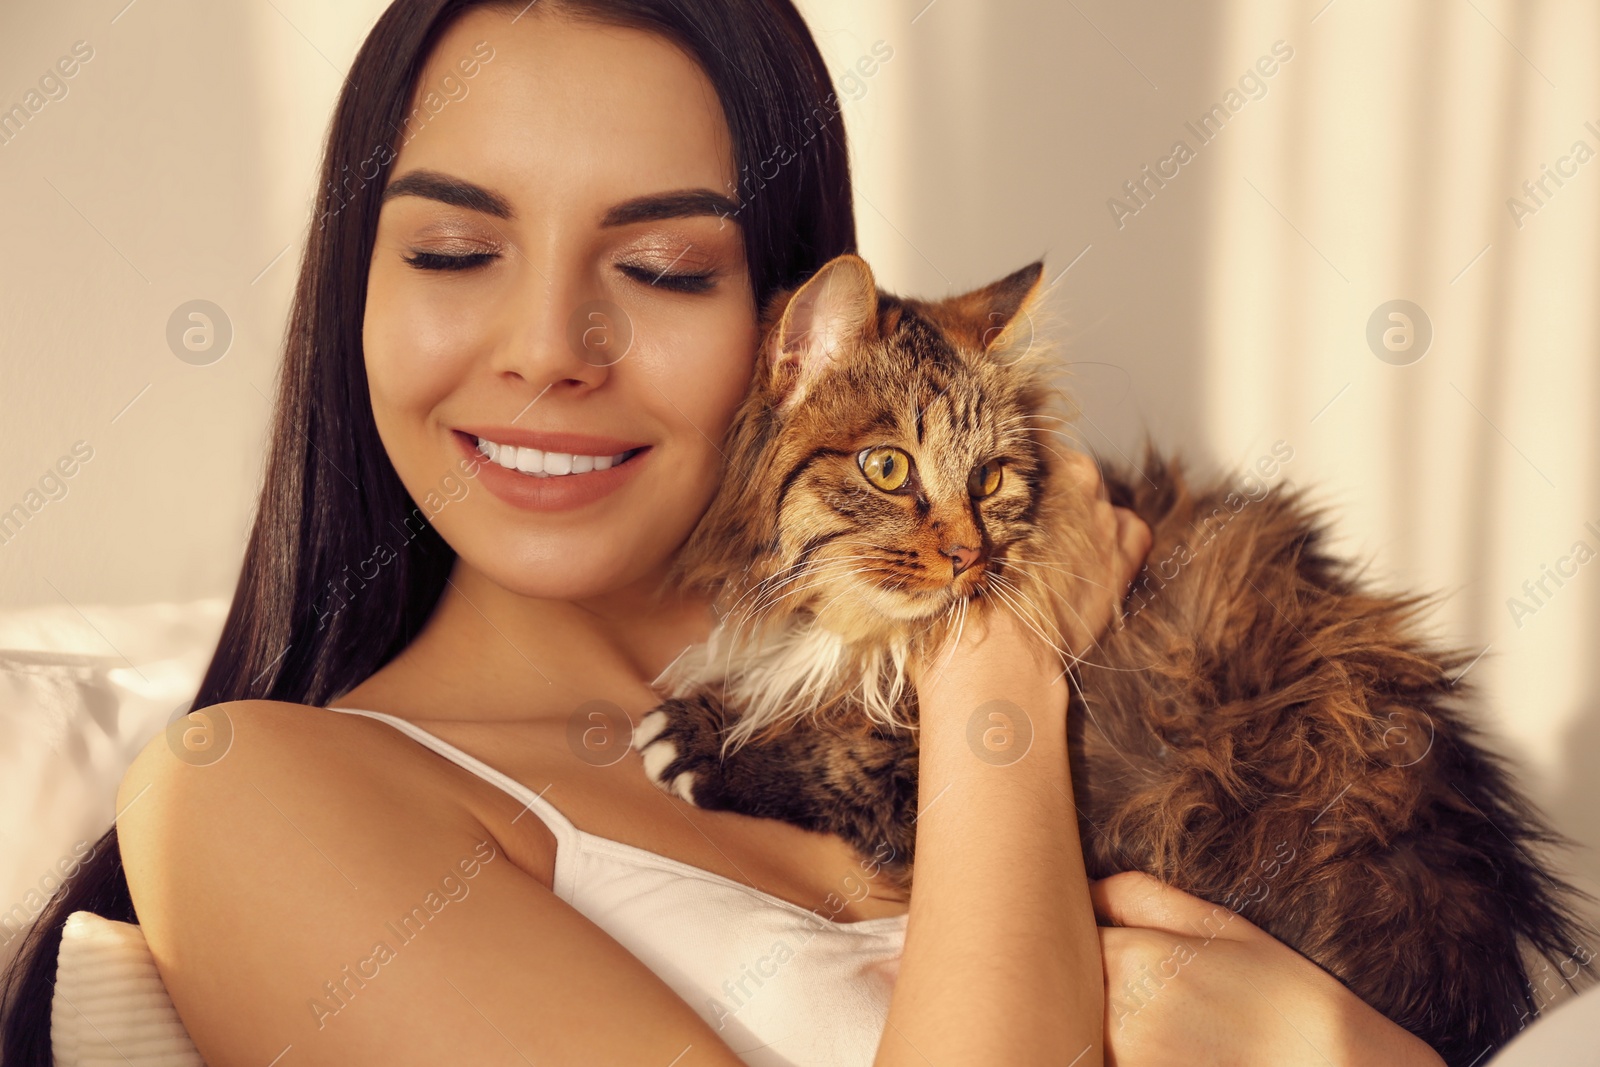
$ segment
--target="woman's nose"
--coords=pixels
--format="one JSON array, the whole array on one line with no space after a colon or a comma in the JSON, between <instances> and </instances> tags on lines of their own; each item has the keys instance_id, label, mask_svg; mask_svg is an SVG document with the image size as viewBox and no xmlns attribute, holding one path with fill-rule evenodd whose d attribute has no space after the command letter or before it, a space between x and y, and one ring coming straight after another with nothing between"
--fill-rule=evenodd
<instances>
[{"instance_id":1,"label":"woman's nose","mask_svg":"<svg viewBox=\"0 0 1600 1067\"><path fill-rule=\"evenodd\" d=\"M579 388L593 388L604 382L613 368L626 357L633 344L632 320L624 309L613 302L583 294L579 286L535 284L542 291L519 307L506 310L507 328L498 349L495 370L519 377L538 390L548 390L566 383Z\"/></svg>"}]
</instances>

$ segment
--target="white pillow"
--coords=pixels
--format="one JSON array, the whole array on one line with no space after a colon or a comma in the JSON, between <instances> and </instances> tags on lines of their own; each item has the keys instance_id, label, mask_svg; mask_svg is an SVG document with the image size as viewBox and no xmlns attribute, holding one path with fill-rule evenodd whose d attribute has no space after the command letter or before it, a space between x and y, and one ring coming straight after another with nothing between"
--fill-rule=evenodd
<instances>
[{"instance_id":1,"label":"white pillow","mask_svg":"<svg viewBox=\"0 0 1600 1067\"><path fill-rule=\"evenodd\" d=\"M116 791L129 763L145 743L188 705L214 649L228 602L214 598L189 603L124 606L60 605L0 610L0 967L14 955L25 931L66 876L72 874L114 820Z\"/></svg>"},{"instance_id":2,"label":"white pillow","mask_svg":"<svg viewBox=\"0 0 1600 1067\"><path fill-rule=\"evenodd\" d=\"M81 911L70 914L65 925L59 955L51 1019L51 1043L57 1067L204 1067L204 1063L176 1013L139 927Z\"/></svg>"}]
</instances>

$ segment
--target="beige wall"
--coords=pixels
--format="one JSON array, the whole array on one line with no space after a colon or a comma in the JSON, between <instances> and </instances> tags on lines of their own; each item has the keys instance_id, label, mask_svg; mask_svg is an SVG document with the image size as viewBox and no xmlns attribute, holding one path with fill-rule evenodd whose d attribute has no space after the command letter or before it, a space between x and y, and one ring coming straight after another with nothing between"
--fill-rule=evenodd
<instances>
[{"instance_id":1,"label":"beige wall","mask_svg":"<svg viewBox=\"0 0 1600 1067\"><path fill-rule=\"evenodd\" d=\"M96 5L7 5L0 17L0 106L19 100L77 41L94 55L0 152L7 256L0 257L0 385L6 412L0 427L0 510L17 503L78 440L94 455L0 552L0 604L176 600L231 592L259 476L261 444L288 301L313 191L318 145L342 72L379 7L376 3L236 2L117 0ZM167 321L177 307L198 298L221 306L232 326L232 344L220 361L199 367L176 359L166 340Z\"/></svg>"},{"instance_id":2,"label":"beige wall","mask_svg":"<svg viewBox=\"0 0 1600 1067\"><path fill-rule=\"evenodd\" d=\"M946 0L803 0L821 45L839 76L865 56L893 53L847 89L863 247L887 287L930 295L981 283L1043 255L1074 360L1088 444L1115 461L1146 433L1204 464L1250 464L1281 439L1294 451L1281 473L1335 507L1342 544L1382 580L1447 594L1435 618L1442 637L1485 654L1470 673L1537 794L1589 848L1578 865L1600 887L1600 562L1584 565L1535 603L1521 588L1583 541L1600 551L1600 361L1596 357L1600 160L1576 163L1574 142L1600 152L1600 11L1582 2L1211 4ZM329 106L362 35L382 5L371 0L114 1L92 5L9 5L0 12L0 106L19 100L80 39L94 55L0 154L6 255L0 258L0 510L18 502L80 440L94 455L0 553L0 605L177 600L230 593L256 487L267 402ZM235 332L227 356L205 367L179 361L164 338L169 315L193 298L222 306ZM1369 316L1392 298L1419 304L1433 326L1430 350L1410 366L1381 362L1365 340ZM1280 41L1293 55L1247 86L1220 131L1203 146L1189 129ZM1127 198L1122 184L1161 164L1181 137L1194 153L1142 206ZM1534 202L1521 191L1545 166L1569 173Z\"/></svg>"}]
</instances>

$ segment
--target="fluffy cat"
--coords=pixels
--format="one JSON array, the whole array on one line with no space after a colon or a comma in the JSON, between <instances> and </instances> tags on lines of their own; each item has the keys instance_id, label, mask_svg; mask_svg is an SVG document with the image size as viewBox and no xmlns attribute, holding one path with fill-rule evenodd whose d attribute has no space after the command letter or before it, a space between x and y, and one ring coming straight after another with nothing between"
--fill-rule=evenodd
<instances>
[{"instance_id":1,"label":"fluffy cat","mask_svg":"<svg viewBox=\"0 0 1600 1067\"><path fill-rule=\"evenodd\" d=\"M1191 488L1177 463L1149 451L1142 471L1104 472L1111 498L1149 522L1154 544L1120 620L1079 663L1069 722L1072 774L1090 877L1139 869L1244 916L1318 963L1369 1003L1463 1067L1507 1041L1551 998L1529 966L1565 982L1591 978L1594 937L1569 911L1578 895L1532 856L1558 842L1462 711L1468 655L1431 647L1415 624L1426 599L1374 593L1325 549L1322 517L1295 491L1244 479ZM716 594L720 621L708 643L688 649L656 682L668 699L640 723L634 739L652 779L698 806L772 817L843 836L864 854L891 854L890 873L909 883L916 811L917 708L907 666L928 662L972 610L1015 610L1058 649L1068 643L1072 561L1086 525L1075 494L1055 491L1071 408L1055 382L1063 368L1026 326L1039 310L1041 262L968 294L930 303L880 292L864 260L846 254L767 305L758 370L726 440L723 486L678 558L671 581ZM980 746L1023 724L979 713L969 734Z\"/></svg>"}]
</instances>

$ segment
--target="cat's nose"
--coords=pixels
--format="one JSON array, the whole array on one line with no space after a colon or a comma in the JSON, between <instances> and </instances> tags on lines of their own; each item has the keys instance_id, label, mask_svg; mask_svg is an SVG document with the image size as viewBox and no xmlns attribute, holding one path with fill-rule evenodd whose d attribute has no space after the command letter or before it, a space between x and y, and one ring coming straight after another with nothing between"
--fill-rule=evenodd
<instances>
[{"instance_id":1,"label":"cat's nose","mask_svg":"<svg viewBox=\"0 0 1600 1067\"><path fill-rule=\"evenodd\" d=\"M941 550L944 554L952 560L953 566L952 578L958 576L970 567L977 561L979 554L977 549L959 545Z\"/></svg>"}]
</instances>

